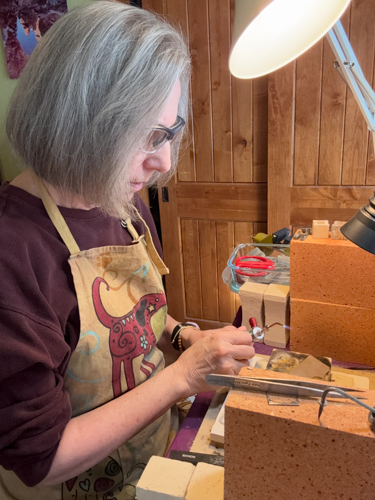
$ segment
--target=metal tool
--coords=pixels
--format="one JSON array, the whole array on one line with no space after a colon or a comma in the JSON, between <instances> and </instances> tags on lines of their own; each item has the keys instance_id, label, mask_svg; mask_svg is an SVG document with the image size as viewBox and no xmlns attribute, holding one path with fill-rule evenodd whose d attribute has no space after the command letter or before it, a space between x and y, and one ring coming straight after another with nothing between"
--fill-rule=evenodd
<instances>
[{"instance_id":1,"label":"metal tool","mask_svg":"<svg viewBox=\"0 0 375 500\"><path fill-rule=\"evenodd\" d=\"M359 405L369 410L368 420L372 428L375 424L375 408L368 405L362 401L360 399L346 393L351 389L344 389L332 386L325 389L322 395L321 401L319 402L320 408L319 406L318 419L319 419L322 413L325 406L327 405L326 398L329 393L332 392L339 394L349 399Z\"/></svg>"},{"instance_id":2,"label":"metal tool","mask_svg":"<svg viewBox=\"0 0 375 500\"><path fill-rule=\"evenodd\" d=\"M340 389L344 389L340 387L333 387L327 384L322 384L311 381L302 381L298 380L250 377L233 376L225 375L210 374L206 376L206 382L211 385L215 385L224 386L256 392L279 394L287 396L314 398L321 398L326 390ZM338 391L330 397L338 398L342 399L348 397L346 394L339 394ZM346 391L363 392L362 390L344 388Z\"/></svg>"}]
</instances>

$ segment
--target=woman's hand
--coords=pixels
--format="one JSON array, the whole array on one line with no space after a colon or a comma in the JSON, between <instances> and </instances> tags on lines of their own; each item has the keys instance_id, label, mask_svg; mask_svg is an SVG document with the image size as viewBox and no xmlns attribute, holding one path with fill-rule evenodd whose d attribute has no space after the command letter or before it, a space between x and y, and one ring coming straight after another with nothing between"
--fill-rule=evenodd
<instances>
[{"instance_id":1,"label":"woman's hand","mask_svg":"<svg viewBox=\"0 0 375 500\"><path fill-rule=\"evenodd\" d=\"M173 367L176 383L181 384L180 388L183 398L203 391L212 390L212 388L206 384L205 378L209 373L235 375L245 366L249 366L249 359L253 357L255 353L252 344L252 336L247 332L245 326L238 329L232 326L228 326L218 330L200 331L194 330L196 334L200 334L200 339L196 338L189 349L182 353L180 357L171 367Z\"/></svg>"},{"instance_id":2,"label":"woman's hand","mask_svg":"<svg viewBox=\"0 0 375 500\"><path fill-rule=\"evenodd\" d=\"M193 327L191 328L184 328L180 335L182 339L182 344L185 349L191 347L194 343L198 341L204 337L214 335L220 335L225 332L229 330L234 331L241 331L246 332L247 328L244 326L237 328L233 326L227 326L222 328L211 330L199 330Z\"/></svg>"}]
</instances>

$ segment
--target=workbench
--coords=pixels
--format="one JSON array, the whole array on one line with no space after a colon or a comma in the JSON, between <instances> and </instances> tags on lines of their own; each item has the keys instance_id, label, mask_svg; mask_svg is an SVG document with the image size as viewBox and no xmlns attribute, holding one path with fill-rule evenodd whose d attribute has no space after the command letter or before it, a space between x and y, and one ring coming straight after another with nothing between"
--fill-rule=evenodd
<instances>
[{"instance_id":1,"label":"workbench","mask_svg":"<svg viewBox=\"0 0 375 500\"><path fill-rule=\"evenodd\" d=\"M209 392L201 393L196 396L191 408L181 426L166 456L169 457L171 451L174 450L223 455L225 450L221 447L210 445L210 432L212 427L224 401L227 393L227 389L222 389L216 392ZM333 360L332 365L334 371L342 373L344 375L365 377L369 379L369 389L375 390L375 371L374 367L360 365L353 363L341 362ZM266 358L271 354L274 348L261 343L255 343L254 347L257 356L263 356Z\"/></svg>"}]
</instances>

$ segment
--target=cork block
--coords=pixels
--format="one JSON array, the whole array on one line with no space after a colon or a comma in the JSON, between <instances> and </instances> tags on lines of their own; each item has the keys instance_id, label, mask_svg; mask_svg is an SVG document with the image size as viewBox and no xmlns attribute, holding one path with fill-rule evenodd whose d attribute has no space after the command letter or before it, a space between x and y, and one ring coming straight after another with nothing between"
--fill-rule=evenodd
<instances>
[{"instance_id":1,"label":"cork block","mask_svg":"<svg viewBox=\"0 0 375 500\"><path fill-rule=\"evenodd\" d=\"M189 484L186 496L186 500L224 500L224 468L222 467L204 463L198 463Z\"/></svg>"},{"instance_id":2,"label":"cork block","mask_svg":"<svg viewBox=\"0 0 375 500\"><path fill-rule=\"evenodd\" d=\"M290 287L284 285L270 284L264 294L265 322L266 325L270 325L277 322L283 325L289 325L289 315L290 311L289 306L289 291ZM289 340L289 330L279 325L275 325L270 329L265 331L264 338L264 344L281 348L286 347Z\"/></svg>"},{"instance_id":3,"label":"cork block","mask_svg":"<svg viewBox=\"0 0 375 500\"><path fill-rule=\"evenodd\" d=\"M374 366L375 362L375 344L374 339L375 317L375 310L363 308L296 299L291 298L291 328L290 349L294 351L329 357L337 360Z\"/></svg>"},{"instance_id":4,"label":"cork block","mask_svg":"<svg viewBox=\"0 0 375 500\"><path fill-rule=\"evenodd\" d=\"M375 309L375 256L358 247L348 240L335 240L331 239L317 240L310 236L304 241L291 240L290 274L290 294L292 298L338 304L355 307Z\"/></svg>"},{"instance_id":5,"label":"cork block","mask_svg":"<svg viewBox=\"0 0 375 500\"><path fill-rule=\"evenodd\" d=\"M189 463L157 456L152 456L147 465L136 487L137 500L181 500L185 499L187 488L194 471L195 466Z\"/></svg>"},{"instance_id":6,"label":"cork block","mask_svg":"<svg viewBox=\"0 0 375 500\"><path fill-rule=\"evenodd\" d=\"M263 297L268 285L250 282L246 282L240 287L239 292L242 308L242 326L246 326L249 331L251 327L248 320L252 317L256 318L257 326L262 327L264 326L264 308Z\"/></svg>"},{"instance_id":7,"label":"cork block","mask_svg":"<svg viewBox=\"0 0 375 500\"><path fill-rule=\"evenodd\" d=\"M299 407L291 406L269 406L266 394L232 390L226 404L224 500L242 500L247 497L256 500L317 500L369 500L374 498L375 482L373 467L375 456L375 435L370 428L368 421L368 411L349 400L339 402L330 399L318 421L318 405L316 400L299 398ZM302 379L282 374L253 370L252 376L272 376ZM370 406L375 406L375 391L366 391L362 393ZM240 374L248 376L249 372L244 370Z\"/></svg>"}]
</instances>

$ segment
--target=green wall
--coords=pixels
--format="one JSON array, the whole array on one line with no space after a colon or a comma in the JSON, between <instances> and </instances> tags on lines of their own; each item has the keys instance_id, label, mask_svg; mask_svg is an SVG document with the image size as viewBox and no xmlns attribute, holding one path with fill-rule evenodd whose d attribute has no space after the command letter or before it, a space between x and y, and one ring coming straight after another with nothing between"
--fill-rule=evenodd
<instances>
[{"instance_id":1,"label":"green wall","mask_svg":"<svg viewBox=\"0 0 375 500\"><path fill-rule=\"evenodd\" d=\"M10 145L5 132L5 127L6 113L10 97L17 83L17 80L11 80L8 75L6 67L5 55L2 44L0 41L0 164L1 176L3 180L12 180L20 171L12 154ZM67 0L68 8L70 9L91 1L92 0Z\"/></svg>"}]
</instances>

